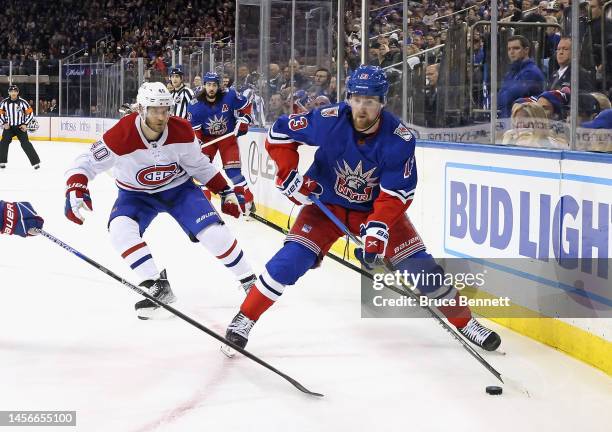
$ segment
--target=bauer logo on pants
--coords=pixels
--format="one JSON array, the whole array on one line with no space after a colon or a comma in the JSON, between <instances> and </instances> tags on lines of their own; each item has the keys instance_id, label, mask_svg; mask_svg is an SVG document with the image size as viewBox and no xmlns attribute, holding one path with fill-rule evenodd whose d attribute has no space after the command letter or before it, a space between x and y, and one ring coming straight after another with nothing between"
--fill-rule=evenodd
<instances>
[{"instance_id":1,"label":"bauer logo on pants","mask_svg":"<svg viewBox=\"0 0 612 432\"><path fill-rule=\"evenodd\" d=\"M174 163L166 165L158 165L145 168L139 171L136 176L138 183L144 186L160 186L169 183L177 173L181 170L177 163Z\"/></svg>"}]
</instances>

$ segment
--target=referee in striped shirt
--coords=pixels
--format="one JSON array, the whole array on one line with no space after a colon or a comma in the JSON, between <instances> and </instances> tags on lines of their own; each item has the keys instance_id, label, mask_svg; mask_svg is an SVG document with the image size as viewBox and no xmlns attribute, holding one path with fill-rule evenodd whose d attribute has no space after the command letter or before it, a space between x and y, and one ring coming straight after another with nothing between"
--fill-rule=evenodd
<instances>
[{"instance_id":1,"label":"referee in striped shirt","mask_svg":"<svg viewBox=\"0 0 612 432\"><path fill-rule=\"evenodd\" d=\"M170 70L170 79L172 87L171 95L173 95L175 102L173 115L187 119L187 107L194 96L194 92L190 88L186 87L183 81L183 71L177 67Z\"/></svg>"},{"instance_id":2,"label":"referee in striped shirt","mask_svg":"<svg viewBox=\"0 0 612 432\"><path fill-rule=\"evenodd\" d=\"M40 168L40 159L28 137L27 132L27 126L33 119L33 111L28 102L19 96L19 88L15 85L10 85L8 91L10 96L0 102L0 125L2 128L2 137L0 141L0 170L6 167L9 145L15 135L19 140L22 147L34 169Z\"/></svg>"}]
</instances>

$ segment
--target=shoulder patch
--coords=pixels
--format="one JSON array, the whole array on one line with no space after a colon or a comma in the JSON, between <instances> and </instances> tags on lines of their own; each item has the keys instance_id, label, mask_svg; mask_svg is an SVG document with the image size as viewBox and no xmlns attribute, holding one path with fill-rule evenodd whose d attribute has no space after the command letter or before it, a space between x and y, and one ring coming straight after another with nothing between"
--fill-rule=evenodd
<instances>
[{"instance_id":1,"label":"shoulder patch","mask_svg":"<svg viewBox=\"0 0 612 432\"><path fill-rule=\"evenodd\" d=\"M189 103L190 105L194 105L198 102L197 98L192 98L194 99L191 99Z\"/></svg>"},{"instance_id":2,"label":"shoulder patch","mask_svg":"<svg viewBox=\"0 0 612 432\"><path fill-rule=\"evenodd\" d=\"M321 116L324 117L338 117L339 109L338 105L333 107L325 108L320 111Z\"/></svg>"},{"instance_id":3,"label":"shoulder patch","mask_svg":"<svg viewBox=\"0 0 612 432\"><path fill-rule=\"evenodd\" d=\"M410 131L406 126L401 123L400 123L395 130L394 133L404 140L406 141L410 141L413 137L412 133Z\"/></svg>"}]
</instances>

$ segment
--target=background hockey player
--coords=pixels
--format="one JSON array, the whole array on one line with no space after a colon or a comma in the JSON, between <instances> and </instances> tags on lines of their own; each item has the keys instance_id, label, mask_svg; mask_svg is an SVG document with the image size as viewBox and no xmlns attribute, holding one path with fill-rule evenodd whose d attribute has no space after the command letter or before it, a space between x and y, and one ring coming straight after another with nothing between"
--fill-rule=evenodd
<instances>
[{"instance_id":1,"label":"background hockey player","mask_svg":"<svg viewBox=\"0 0 612 432\"><path fill-rule=\"evenodd\" d=\"M19 88L15 85L10 85L8 90L9 96L0 102L0 126L2 134L2 138L0 141L0 169L6 167L8 155L9 146L14 136L19 139L22 148L34 169L40 168L40 159L28 137L28 127L34 120L33 110L27 101L19 96Z\"/></svg>"},{"instance_id":2,"label":"background hockey player","mask_svg":"<svg viewBox=\"0 0 612 432\"><path fill-rule=\"evenodd\" d=\"M15 235L24 237L36 235L35 229L43 229L44 219L37 214L29 202L9 202L0 200L0 234Z\"/></svg>"},{"instance_id":3,"label":"background hockey player","mask_svg":"<svg viewBox=\"0 0 612 432\"><path fill-rule=\"evenodd\" d=\"M281 296L286 286L295 284L308 270L316 267L332 245L343 234L336 226L308 197L314 193L353 233L361 236L365 249L356 249L356 257L370 270L380 258L387 257L396 269L413 273L438 274L444 271L426 250L425 246L406 214L414 196L417 180L415 157L415 139L398 118L383 109L389 85L382 69L372 66L359 66L347 82L348 101L308 113L280 117L269 131L266 148L278 167L277 188L293 202L303 206L283 246L268 262L264 271L250 290L240 309L227 330L226 338L244 347L251 329L260 316ZM467 307L449 306L438 308L460 332L473 343L487 350L495 350L500 344L499 336L476 321ZM419 290L430 298L458 300L459 293L453 286L420 284ZM313 163L304 176L297 171L299 156L296 148L301 144L318 146Z\"/></svg>"},{"instance_id":4,"label":"background hockey player","mask_svg":"<svg viewBox=\"0 0 612 432\"><path fill-rule=\"evenodd\" d=\"M142 235L155 217L162 212L170 213L193 242L199 242L231 271L246 289L254 277L252 270L236 240L213 207L192 180L194 178L221 196L221 209L225 213L239 218L241 212L236 196L222 175L202 153L189 122L169 114L175 101L164 85L157 83L143 83L137 94L138 112L125 116L83 155L79 156L66 174L67 179L65 215L70 221L82 225L84 218L80 210L92 210L92 202L87 183L103 171L113 168L119 194L110 214L109 229L112 244L154 297L166 303L176 301L164 271L160 271ZM137 315L143 319L151 318L158 307L146 298L136 304Z\"/></svg>"},{"instance_id":5,"label":"background hockey player","mask_svg":"<svg viewBox=\"0 0 612 432\"><path fill-rule=\"evenodd\" d=\"M204 145L208 142L232 131L236 132L227 138L209 146L203 148L202 152L209 157L211 162L219 150L225 173L234 185L234 190L240 201L246 215L255 210L253 206L253 196L247 185L246 180L241 171L241 162L237 139L248 132L248 127L252 122L250 101L241 97L234 89L221 89L219 75L213 72L207 72L204 77L204 89L196 98L192 100L188 108L188 116L197 137Z\"/></svg>"},{"instance_id":6,"label":"background hockey player","mask_svg":"<svg viewBox=\"0 0 612 432\"><path fill-rule=\"evenodd\" d=\"M172 68L169 75L172 88L171 93L174 99L174 108L172 114L183 118L187 118L187 110L189 103L194 97L194 92L183 83L183 73L180 67Z\"/></svg>"}]
</instances>

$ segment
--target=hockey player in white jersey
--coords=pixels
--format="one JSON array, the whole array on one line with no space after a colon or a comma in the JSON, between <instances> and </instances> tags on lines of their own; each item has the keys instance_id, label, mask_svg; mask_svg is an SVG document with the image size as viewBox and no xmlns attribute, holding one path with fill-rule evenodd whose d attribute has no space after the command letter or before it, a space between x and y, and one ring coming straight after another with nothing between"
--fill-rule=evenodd
<instances>
[{"instance_id":1,"label":"hockey player in white jersey","mask_svg":"<svg viewBox=\"0 0 612 432\"><path fill-rule=\"evenodd\" d=\"M246 291L254 279L253 272L234 236L224 224L220 216L192 180L194 178L221 196L221 211L236 218L242 214L236 196L222 175L201 152L189 121L170 115L175 100L161 82L142 84L137 95L137 112L126 115L84 154L78 157L66 174L66 217L73 222L81 225L85 219L81 211L94 209L87 183L97 175L112 168L119 193L110 215L108 227L113 246L140 278L140 285L148 288L151 295L167 304L176 300L164 270L160 271L142 235L155 217L162 212L170 213L193 242L199 242L234 274ZM146 299L136 303L137 316L142 319L154 317L160 308L152 301Z\"/></svg>"}]
</instances>

